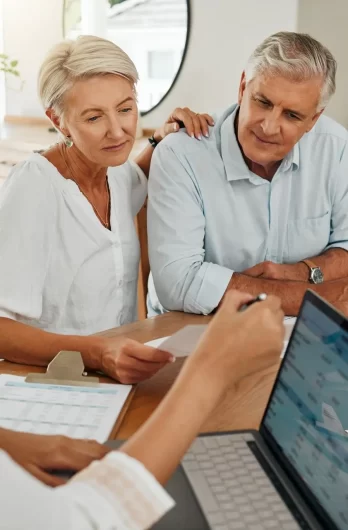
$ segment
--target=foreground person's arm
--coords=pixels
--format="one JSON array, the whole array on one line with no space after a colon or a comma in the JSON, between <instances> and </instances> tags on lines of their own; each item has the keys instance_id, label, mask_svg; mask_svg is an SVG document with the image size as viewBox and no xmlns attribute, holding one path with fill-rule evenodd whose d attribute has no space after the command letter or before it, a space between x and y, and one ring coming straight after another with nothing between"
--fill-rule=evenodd
<instances>
[{"instance_id":1,"label":"foreground person's arm","mask_svg":"<svg viewBox=\"0 0 348 530\"><path fill-rule=\"evenodd\" d=\"M165 482L177 465L203 424L227 389L234 386L252 371L261 370L277 362L282 345L284 330L279 301L275 298L256 304L243 313L236 314L237 307L251 297L238 293L230 293L202 339L196 351L187 361L183 370L167 396L149 420L123 447L121 451L111 453L79 474L65 486L52 491L36 482L9 461L2 462L6 495L0 496L1 524L7 530L23 527L38 530L49 528L71 530L76 528L107 530L113 527L129 530L143 530L149 527L174 505L159 483ZM10 510L11 496L21 500L21 510ZM245 364L246 355L251 362Z\"/></svg>"},{"instance_id":2,"label":"foreground person's arm","mask_svg":"<svg viewBox=\"0 0 348 530\"><path fill-rule=\"evenodd\" d=\"M283 317L279 300L272 298L254 305L243 313L236 314L237 307L251 297L238 293L230 293L202 339L196 351L188 360L178 379L160 406L134 437L124 444L121 451L109 453L102 461L93 464L66 485L52 490L36 481L13 463L4 453L0 453L1 483L0 509L1 513L0 528L8 530L23 528L30 530L59 529L109 530L114 527L126 530L146 530L172 507L173 502L159 484L167 480L228 387L234 386L252 371L261 370L277 362L283 341ZM245 364L246 355L251 362Z\"/></svg>"},{"instance_id":3,"label":"foreground person's arm","mask_svg":"<svg viewBox=\"0 0 348 530\"><path fill-rule=\"evenodd\" d=\"M255 304L244 313L237 313L237 308L251 297L243 293L231 292L227 297L202 338L195 352L187 361L180 375L163 401L152 416L120 450L143 463L159 482L164 483L169 477L201 428L204 423L221 399L228 388L235 387L246 376L252 372L264 369L276 362L282 347L284 334L283 317L279 299L270 296L266 302Z\"/></svg>"}]
</instances>

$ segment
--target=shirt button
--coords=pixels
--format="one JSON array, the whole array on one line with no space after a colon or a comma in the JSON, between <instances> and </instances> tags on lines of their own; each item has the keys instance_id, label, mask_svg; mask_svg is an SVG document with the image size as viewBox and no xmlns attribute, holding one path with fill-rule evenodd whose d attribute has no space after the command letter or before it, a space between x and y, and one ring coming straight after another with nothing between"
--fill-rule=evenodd
<instances>
[{"instance_id":1,"label":"shirt button","mask_svg":"<svg viewBox=\"0 0 348 530\"><path fill-rule=\"evenodd\" d=\"M123 284L123 280L119 280L118 285L120 288Z\"/></svg>"}]
</instances>

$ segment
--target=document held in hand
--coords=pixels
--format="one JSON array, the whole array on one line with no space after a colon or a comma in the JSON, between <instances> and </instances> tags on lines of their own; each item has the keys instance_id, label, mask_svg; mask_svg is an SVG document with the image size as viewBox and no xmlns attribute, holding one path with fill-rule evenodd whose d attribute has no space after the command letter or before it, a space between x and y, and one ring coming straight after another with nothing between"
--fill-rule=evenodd
<instances>
[{"instance_id":1,"label":"document held in hand","mask_svg":"<svg viewBox=\"0 0 348 530\"><path fill-rule=\"evenodd\" d=\"M201 337L207 326L205 325L189 325L184 327L169 337L164 337L147 342L146 344L153 347L156 347L168 352L177 357L187 357L194 351L198 344ZM285 334L284 347L281 356L283 356L289 340L296 318L284 318Z\"/></svg>"}]
</instances>

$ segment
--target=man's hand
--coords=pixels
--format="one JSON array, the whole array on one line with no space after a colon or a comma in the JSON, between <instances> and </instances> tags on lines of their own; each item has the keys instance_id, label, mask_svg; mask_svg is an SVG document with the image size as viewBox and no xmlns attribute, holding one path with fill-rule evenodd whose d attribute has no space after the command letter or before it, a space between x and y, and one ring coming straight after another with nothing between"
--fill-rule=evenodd
<instances>
[{"instance_id":1,"label":"man's hand","mask_svg":"<svg viewBox=\"0 0 348 530\"><path fill-rule=\"evenodd\" d=\"M64 436L59 436L39 435L35 434L11 431L6 429L0 429L0 448L7 452L11 458L35 477L44 483L50 486L58 486L64 484L67 480L50 474L49 470L66 470L79 471L87 467L90 463L103 457L111 450L93 440L83 440L71 439Z\"/></svg>"},{"instance_id":2,"label":"man's hand","mask_svg":"<svg viewBox=\"0 0 348 530\"><path fill-rule=\"evenodd\" d=\"M114 338L101 338L100 359L100 369L107 375L125 384L135 384L151 377L167 364L175 361L175 357L169 353L156 348L147 346L130 339L122 337Z\"/></svg>"},{"instance_id":3,"label":"man's hand","mask_svg":"<svg viewBox=\"0 0 348 530\"><path fill-rule=\"evenodd\" d=\"M306 264L302 262L291 264L279 264L269 261L264 261L242 272L243 274L249 276L273 280L290 281L308 281L309 275L309 270Z\"/></svg>"}]
</instances>

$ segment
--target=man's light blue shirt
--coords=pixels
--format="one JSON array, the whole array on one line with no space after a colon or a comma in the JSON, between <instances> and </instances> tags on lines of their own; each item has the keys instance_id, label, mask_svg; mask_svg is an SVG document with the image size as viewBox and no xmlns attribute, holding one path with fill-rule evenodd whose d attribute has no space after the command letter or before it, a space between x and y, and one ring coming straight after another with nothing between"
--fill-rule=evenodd
<instances>
[{"instance_id":1,"label":"man's light blue shirt","mask_svg":"<svg viewBox=\"0 0 348 530\"><path fill-rule=\"evenodd\" d=\"M150 264L159 301L166 309L208 314L217 307L234 272L240 272L258 263L268 260L278 263L294 263L323 253L326 249L338 247L348 250L348 172L347 131L328 117L321 116L312 130L304 135L282 162L271 182L256 175L248 169L236 139L234 121L239 106L234 105L225 112L210 131L210 136L199 141L182 132L167 136L155 150L152 161L149 184L148 229ZM156 307L156 297L152 287L150 291L150 307Z\"/></svg>"}]
</instances>

